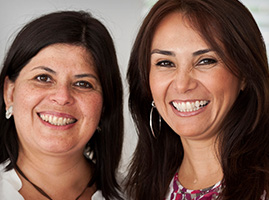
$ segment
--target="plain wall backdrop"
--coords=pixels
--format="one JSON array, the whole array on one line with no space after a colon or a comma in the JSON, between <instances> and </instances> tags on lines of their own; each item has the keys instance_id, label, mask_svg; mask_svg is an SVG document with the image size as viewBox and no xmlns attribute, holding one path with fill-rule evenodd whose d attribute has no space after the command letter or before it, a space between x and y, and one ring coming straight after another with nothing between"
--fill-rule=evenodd
<instances>
[{"instance_id":1,"label":"plain wall backdrop","mask_svg":"<svg viewBox=\"0 0 269 200\"><path fill-rule=\"evenodd\" d=\"M125 141L123 147L122 163L120 171L124 172L135 147L137 139L131 118L127 106L128 90L126 80L126 73L129 57L133 42L143 17L144 9L144 0L7 0L0 0L0 55L1 67L6 53L14 38L20 29L31 20L43 14L55 11L64 10L84 10L89 12L106 26L114 40L114 43L116 48L118 60L121 71L124 89L124 103L125 131Z\"/></svg>"}]
</instances>

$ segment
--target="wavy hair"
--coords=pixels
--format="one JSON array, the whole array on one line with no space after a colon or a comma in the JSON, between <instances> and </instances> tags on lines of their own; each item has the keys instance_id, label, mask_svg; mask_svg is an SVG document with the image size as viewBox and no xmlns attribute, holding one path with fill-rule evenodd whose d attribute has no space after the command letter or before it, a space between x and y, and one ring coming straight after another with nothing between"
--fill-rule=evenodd
<instances>
[{"instance_id":1,"label":"wavy hair","mask_svg":"<svg viewBox=\"0 0 269 200\"><path fill-rule=\"evenodd\" d=\"M259 29L249 10L237 0L159 0L152 8L142 23L132 49L127 75L130 93L129 100L129 106L138 134L138 142L127 178L127 190L129 195L136 200L144 199L153 200L164 198L172 178L180 166L184 153L180 137L163 121L160 135L156 139L152 137L149 125L149 115L153 98L149 86L150 54L152 41L156 28L164 17L174 12L180 12L190 23L193 29L197 31L209 46L214 49L233 74L245 82L245 87L224 119L218 137L220 163L224 174L223 181L224 187L220 195L220 199L247 200L260 199L265 189L269 194L269 76L268 63L264 41ZM153 126L158 127L158 114L156 111L153 115Z\"/></svg>"},{"instance_id":2,"label":"wavy hair","mask_svg":"<svg viewBox=\"0 0 269 200\"><path fill-rule=\"evenodd\" d=\"M91 16L91 14L83 11L59 11L61 12L50 13L32 21L22 28L12 44L6 56L0 78L0 127L1 131L0 138L0 164L9 158L11 162L7 170L14 168L18 157L18 139L13 118L5 120L5 105L3 97L3 88L5 76L8 76L10 80L15 81L23 67L41 50L46 47L58 43L76 45L86 48L93 57L95 66L101 83L103 95L103 111L100 122L101 133L94 134L89 143L90 148L96 161L95 168L91 183L96 183L98 189L102 191L103 196L107 199L113 199L111 198L121 199L118 191L120 189L115 176L120 161L123 138L123 112L122 83L114 46L111 36L103 24L99 21Z\"/></svg>"}]
</instances>

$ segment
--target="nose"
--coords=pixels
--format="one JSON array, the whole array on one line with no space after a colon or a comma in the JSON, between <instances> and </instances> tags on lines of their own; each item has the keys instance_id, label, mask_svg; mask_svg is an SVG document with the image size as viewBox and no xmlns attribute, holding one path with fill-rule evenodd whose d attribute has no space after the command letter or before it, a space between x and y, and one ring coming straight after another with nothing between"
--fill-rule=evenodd
<instances>
[{"instance_id":1,"label":"nose","mask_svg":"<svg viewBox=\"0 0 269 200\"><path fill-rule=\"evenodd\" d=\"M54 103L58 103L57 104L62 106L71 104L75 101L74 100L72 93L71 88L66 85L57 85L53 90L50 96L50 100Z\"/></svg>"},{"instance_id":2,"label":"nose","mask_svg":"<svg viewBox=\"0 0 269 200\"><path fill-rule=\"evenodd\" d=\"M175 74L173 82L173 86L176 91L183 94L188 92L191 91L197 87L197 80L196 80L194 75L192 71L193 70L178 70Z\"/></svg>"}]
</instances>

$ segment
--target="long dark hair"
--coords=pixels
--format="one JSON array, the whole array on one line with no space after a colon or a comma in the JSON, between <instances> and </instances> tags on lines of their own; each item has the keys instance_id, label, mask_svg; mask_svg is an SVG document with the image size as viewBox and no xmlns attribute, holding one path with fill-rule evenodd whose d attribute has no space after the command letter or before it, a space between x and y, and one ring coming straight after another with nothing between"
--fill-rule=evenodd
<instances>
[{"instance_id":1,"label":"long dark hair","mask_svg":"<svg viewBox=\"0 0 269 200\"><path fill-rule=\"evenodd\" d=\"M123 111L122 84L114 46L112 39L109 33L102 23L93 17L89 13L81 11L63 11L45 15L27 24L18 34L10 48L5 59L0 79L0 117L0 127L1 131L0 138L0 164L9 159L11 162L7 170L13 169L17 161L18 155L18 139L13 118L5 120L5 104L3 98L3 86L6 75L10 80L15 81L23 67L42 49L50 45L58 43L77 45L81 46L87 49L94 59L94 63L101 83L103 95L103 111L100 123L101 133L94 134L89 143L90 148L93 153L93 157L96 161L95 170L91 182L96 184L98 189L102 191L103 196L107 199L115 198L120 199L119 192L119 187L115 175L120 161L123 138Z\"/></svg>"},{"instance_id":2,"label":"long dark hair","mask_svg":"<svg viewBox=\"0 0 269 200\"><path fill-rule=\"evenodd\" d=\"M265 46L262 36L256 23L248 9L236 0L159 0L153 7L145 18L134 43L130 58L127 76L130 91L129 106L138 134L138 142L127 179L127 192L134 200L145 199L164 199L170 182L181 164L184 153L180 138L166 123L162 122L161 132L156 139L152 137L149 124L149 115L151 107L152 97L149 85L150 55L152 40L156 28L164 17L173 12L181 12L192 26L220 57L233 74L246 83L245 88L239 96L223 121L218 137L219 143L220 161L224 175L223 180L224 187L220 196L222 200L235 199L253 200L260 199L265 189L269 194L269 78L268 63ZM153 124L158 130L158 114L156 110L153 114Z\"/></svg>"}]
</instances>

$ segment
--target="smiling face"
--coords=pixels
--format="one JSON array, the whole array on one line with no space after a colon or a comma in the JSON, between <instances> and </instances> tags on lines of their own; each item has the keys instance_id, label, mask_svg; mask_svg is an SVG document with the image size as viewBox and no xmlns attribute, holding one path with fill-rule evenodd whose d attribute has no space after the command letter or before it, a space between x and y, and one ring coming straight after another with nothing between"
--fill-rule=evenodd
<instances>
[{"instance_id":1,"label":"smiling face","mask_svg":"<svg viewBox=\"0 0 269 200\"><path fill-rule=\"evenodd\" d=\"M151 50L151 63L149 79L151 91L158 111L162 117L175 132L183 138L201 139L215 136L219 129L220 124L233 104L243 86L240 80L230 72L214 50L210 48L197 32L191 28L187 22L180 13L172 13L162 20L157 28L153 40Z\"/></svg>"},{"instance_id":2,"label":"smiling face","mask_svg":"<svg viewBox=\"0 0 269 200\"><path fill-rule=\"evenodd\" d=\"M6 79L5 86L5 101L7 106L13 105L13 114L16 128L22 149L34 151L38 150L49 154L66 153L72 151L82 151L86 143L90 140L98 125L102 110L103 99L102 94L102 90L99 79L95 71L95 67L91 55L82 47L64 44L54 44L43 49L34 57L30 61L21 71L18 77L14 83Z\"/></svg>"}]
</instances>

